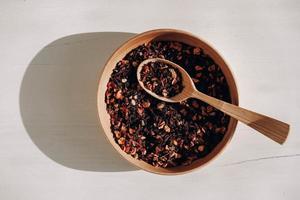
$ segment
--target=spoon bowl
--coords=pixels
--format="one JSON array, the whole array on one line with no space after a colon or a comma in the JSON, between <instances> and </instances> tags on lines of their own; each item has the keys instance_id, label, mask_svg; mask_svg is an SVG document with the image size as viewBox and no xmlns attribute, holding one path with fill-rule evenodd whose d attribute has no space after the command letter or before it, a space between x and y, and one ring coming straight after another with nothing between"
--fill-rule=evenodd
<instances>
[{"instance_id":1,"label":"spoon bowl","mask_svg":"<svg viewBox=\"0 0 300 200\"><path fill-rule=\"evenodd\" d=\"M137 79L141 87L148 93L154 97L163 101L173 103L180 102L190 98L196 88L192 80L187 72L180 66L168 60L160 58L150 58L152 59L143 60L145 61L141 62L137 69ZM174 96L169 98L158 95L155 93L146 88L141 80L140 74L143 67L145 65L152 62L159 62L167 64L172 66L178 69L182 77L183 86L184 86L182 91L178 94Z\"/></svg>"}]
</instances>

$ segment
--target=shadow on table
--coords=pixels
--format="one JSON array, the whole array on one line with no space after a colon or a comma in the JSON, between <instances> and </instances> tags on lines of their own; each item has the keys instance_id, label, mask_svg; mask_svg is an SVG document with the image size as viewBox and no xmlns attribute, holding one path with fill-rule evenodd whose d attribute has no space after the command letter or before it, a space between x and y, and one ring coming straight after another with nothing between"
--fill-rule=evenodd
<instances>
[{"instance_id":1,"label":"shadow on table","mask_svg":"<svg viewBox=\"0 0 300 200\"><path fill-rule=\"evenodd\" d=\"M95 171L126 171L137 170L121 157L106 140L102 128L98 119L96 97L99 76L106 61L113 51L125 41L136 35L132 33L112 32L99 32L97 33L86 33L68 36L57 40L44 47L32 60L26 71L22 82L20 94L20 107L22 119L25 127L32 140L42 152L50 158L58 163L68 167L80 170Z\"/></svg>"}]
</instances>

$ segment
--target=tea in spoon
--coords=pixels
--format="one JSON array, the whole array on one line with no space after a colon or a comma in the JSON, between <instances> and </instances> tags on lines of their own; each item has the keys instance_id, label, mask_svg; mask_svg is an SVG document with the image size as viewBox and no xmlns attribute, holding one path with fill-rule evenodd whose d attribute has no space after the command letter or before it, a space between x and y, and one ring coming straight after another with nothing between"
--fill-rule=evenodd
<instances>
[{"instance_id":1,"label":"tea in spoon","mask_svg":"<svg viewBox=\"0 0 300 200\"><path fill-rule=\"evenodd\" d=\"M137 73L137 78L142 88L148 93L154 97L163 101L174 103L183 101L189 98L196 98L212 106L230 116L240 121L261 133L280 144L284 143L288 135L289 129L289 125L285 123L280 121L258 113L248 110L215 98L207 95L197 90L191 78L187 72L183 68L176 64L170 61L164 59L158 58L152 58L144 61L138 66ZM154 93L149 87L145 85L141 79L141 74L143 67L150 63L154 63L156 62L163 63L175 69L180 73L183 87L181 91L177 91L179 94L168 96L167 92L160 94L161 91Z\"/></svg>"}]
</instances>

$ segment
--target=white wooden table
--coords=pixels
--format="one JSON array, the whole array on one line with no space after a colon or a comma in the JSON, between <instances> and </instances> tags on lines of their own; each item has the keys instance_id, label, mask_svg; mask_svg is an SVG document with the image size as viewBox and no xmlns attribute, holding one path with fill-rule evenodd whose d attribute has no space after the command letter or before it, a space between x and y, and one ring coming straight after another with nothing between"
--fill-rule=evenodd
<instances>
[{"instance_id":1,"label":"white wooden table","mask_svg":"<svg viewBox=\"0 0 300 200\"><path fill-rule=\"evenodd\" d=\"M30 0L0 0L0 180L0 199L6 200L127 199L135 200L198 199L299 199L300 177L300 83L299 79L300 65L300 0L236 1L144 1L54 0L50 1ZM212 43L229 63L236 77L240 96L240 105L266 114L290 123L291 131L287 141L282 147L243 125L239 124L233 139L222 154L215 160L205 167L192 173L180 176L163 176L147 173L130 166L118 156L104 139L97 117L96 104L96 94L98 74L105 61L115 48L136 33L152 29L165 27L187 30Z\"/></svg>"}]
</instances>

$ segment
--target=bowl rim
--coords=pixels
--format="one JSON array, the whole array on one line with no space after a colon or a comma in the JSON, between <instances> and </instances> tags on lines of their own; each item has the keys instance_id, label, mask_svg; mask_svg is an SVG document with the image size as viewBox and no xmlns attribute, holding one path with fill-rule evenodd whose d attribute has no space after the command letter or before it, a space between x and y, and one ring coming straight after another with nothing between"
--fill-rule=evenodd
<instances>
[{"instance_id":1,"label":"bowl rim","mask_svg":"<svg viewBox=\"0 0 300 200\"><path fill-rule=\"evenodd\" d=\"M181 35L181 34L197 40L207 46L209 50L205 49L203 50L209 51L215 54L223 63L221 67L223 71L226 67L231 78L231 86L228 86L230 91L230 97L233 104L239 105L239 91L236 83L236 79L231 67L225 60L220 52L215 49L213 45L200 37L193 34L189 32L177 29L165 28L160 29L155 29L146 31L136 35L124 42L117 48L114 51L107 60L104 65L101 69L99 73L97 96L97 104L98 118L106 139L113 147L113 149L131 165L138 168L151 173L162 175L179 175L188 173L201 168L205 166L212 161L223 152L227 145L231 141L236 129L238 121L230 117L230 121L227 127L228 128L221 142L207 155L203 158L198 159L193 162L206 158L208 159L201 164L190 168L187 166L182 166L171 168L158 168L153 166L149 164L144 161L136 159L132 157L128 154L121 150L119 146L115 141L110 139L108 134L114 135L113 134L110 128L106 130L103 125L104 121L104 117L100 114L101 112L100 104L105 103L105 99L101 98L101 93L105 93L106 89L102 92L102 85L105 79L104 74L105 69L109 67L109 64L114 57L116 57L125 46L138 39L143 37L154 33L163 34L171 34L173 33ZM136 162L142 162L152 168L163 170L164 171L151 170L147 168L139 166ZM183 168L179 171L174 171L169 169L175 169L177 168ZM127 53L133 49L128 49L130 50L126 50ZM106 115L110 116L105 110ZM231 94L233 90L235 94ZM106 88L107 83L104 83ZM229 127L231 127L230 132L229 131ZM225 77L228 82L226 75Z\"/></svg>"}]
</instances>

